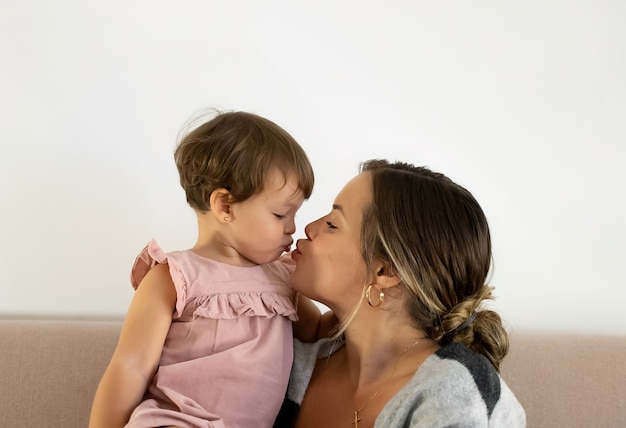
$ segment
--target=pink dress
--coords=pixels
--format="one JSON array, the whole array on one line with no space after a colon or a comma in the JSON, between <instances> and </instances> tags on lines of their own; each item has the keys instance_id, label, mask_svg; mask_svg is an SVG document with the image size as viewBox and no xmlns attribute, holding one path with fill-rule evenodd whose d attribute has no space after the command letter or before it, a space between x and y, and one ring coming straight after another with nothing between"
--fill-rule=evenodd
<instances>
[{"instance_id":1,"label":"pink dress","mask_svg":"<svg viewBox=\"0 0 626 428\"><path fill-rule=\"evenodd\" d=\"M294 267L289 257L273 263L250 267L233 266L202 257L189 250L166 253L152 240L137 258L132 270L131 281L135 289L147 272L156 264L168 263L177 294L176 307L162 353L158 369L142 401L134 411L126 427L130 428L168 426L228 428L271 427L284 398L293 358L292 323L297 318L293 300L294 294L288 285L288 277Z\"/></svg>"}]
</instances>

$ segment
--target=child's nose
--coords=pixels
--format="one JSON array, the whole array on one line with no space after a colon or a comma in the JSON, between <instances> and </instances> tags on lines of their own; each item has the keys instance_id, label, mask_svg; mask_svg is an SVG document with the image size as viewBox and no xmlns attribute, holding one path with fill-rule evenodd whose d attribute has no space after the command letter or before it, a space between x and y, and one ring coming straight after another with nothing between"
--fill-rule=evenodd
<instances>
[{"instance_id":1,"label":"child's nose","mask_svg":"<svg viewBox=\"0 0 626 428\"><path fill-rule=\"evenodd\" d=\"M285 229L285 233L291 235L295 233L296 229L295 219L290 219L290 220L286 222Z\"/></svg>"}]
</instances>

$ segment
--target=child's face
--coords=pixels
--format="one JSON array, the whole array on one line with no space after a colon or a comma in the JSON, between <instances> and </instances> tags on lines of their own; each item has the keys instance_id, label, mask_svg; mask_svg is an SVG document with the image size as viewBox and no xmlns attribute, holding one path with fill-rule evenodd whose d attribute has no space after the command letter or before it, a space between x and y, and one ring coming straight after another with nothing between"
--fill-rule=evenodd
<instances>
[{"instance_id":1,"label":"child's face","mask_svg":"<svg viewBox=\"0 0 626 428\"><path fill-rule=\"evenodd\" d=\"M284 252L289 251L293 242L292 234L296 231L295 220L295 214L304 201L304 196L294 176L290 174L285 178L280 171L274 170L269 176L264 190L242 202L235 203L231 205L233 220L230 225L233 240L232 245L242 257L257 264L267 263L275 260Z\"/></svg>"}]
</instances>

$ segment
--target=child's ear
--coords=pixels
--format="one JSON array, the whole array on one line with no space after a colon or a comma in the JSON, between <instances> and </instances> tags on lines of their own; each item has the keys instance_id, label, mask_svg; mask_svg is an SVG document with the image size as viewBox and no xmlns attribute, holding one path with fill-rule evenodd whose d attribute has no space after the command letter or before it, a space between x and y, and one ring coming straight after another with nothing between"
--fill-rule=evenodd
<instances>
[{"instance_id":1,"label":"child's ear","mask_svg":"<svg viewBox=\"0 0 626 428\"><path fill-rule=\"evenodd\" d=\"M389 264L380 262L376 264L375 280L376 288L380 289L384 289L392 287L398 285L401 281L394 268Z\"/></svg>"},{"instance_id":2,"label":"child's ear","mask_svg":"<svg viewBox=\"0 0 626 428\"><path fill-rule=\"evenodd\" d=\"M211 194L210 199L210 211L216 218L220 223L227 223L232 220L231 199L231 194L227 189L223 188L219 188L214 190Z\"/></svg>"}]
</instances>

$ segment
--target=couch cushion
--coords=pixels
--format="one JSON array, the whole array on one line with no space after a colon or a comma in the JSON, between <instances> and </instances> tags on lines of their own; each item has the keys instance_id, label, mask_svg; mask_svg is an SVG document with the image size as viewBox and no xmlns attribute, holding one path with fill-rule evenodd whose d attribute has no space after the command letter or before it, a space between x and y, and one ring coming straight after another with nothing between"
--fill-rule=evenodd
<instances>
[{"instance_id":1,"label":"couch cushion","mask_svg":"<svg viewBox=\"0 0 626 428\"><path fill-rule=\"evenodd\" d=\"M0 320L0 427L86 427L95 390L115 348L122 322L110 321L70 321Z\"/></svg>"},{"instance_id":2,"label":"couch cushion","mask_svg":"<svg viewBox=\"0 0 626 428\"><path fill-rule=\"evenodd\" d=\"M0 320L0 427L86 427L95 390L115 348L121 327L122 321L12 320ZM528 428L583 427L622 428L626 426L626 337L515 332L511 336L511 351L502 364L502 375L525 408Z\"/></svg>"},{"instance_id":3,"label":"couch cushion","mask_svg":"<svg viewBox=\"0 0 626 428\"><path fill-rule=\"evenodd\" d=\"M525 408L528 428L558 427L579 428L599 427L608 428L615 427L626 428L626 337L618 337L554 333L514 332L511 336L511 348L501 367L502 376Z\"/></svg>"}]
</instances>

